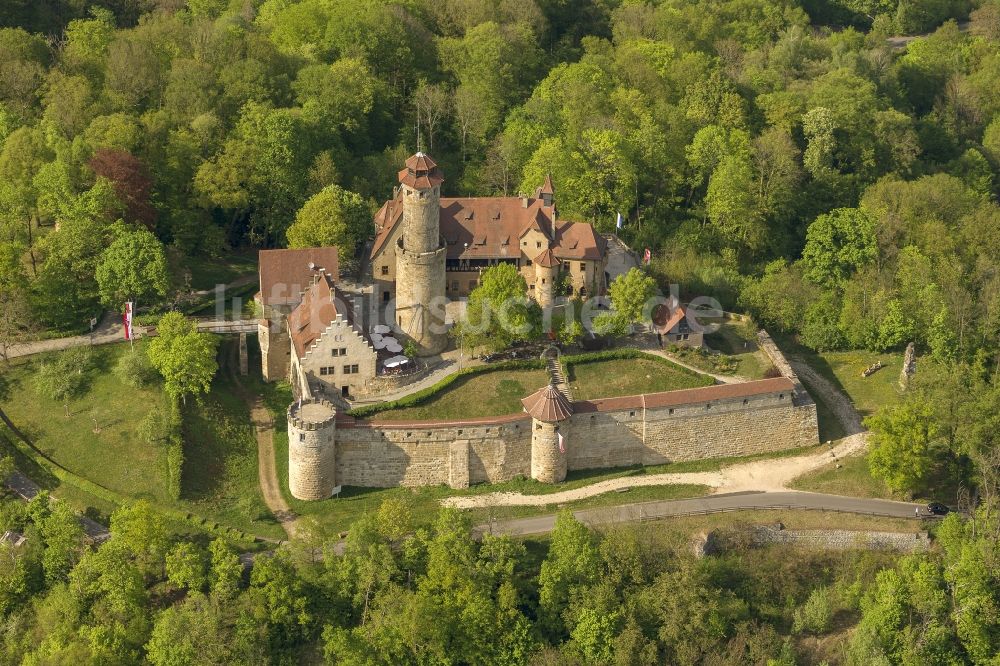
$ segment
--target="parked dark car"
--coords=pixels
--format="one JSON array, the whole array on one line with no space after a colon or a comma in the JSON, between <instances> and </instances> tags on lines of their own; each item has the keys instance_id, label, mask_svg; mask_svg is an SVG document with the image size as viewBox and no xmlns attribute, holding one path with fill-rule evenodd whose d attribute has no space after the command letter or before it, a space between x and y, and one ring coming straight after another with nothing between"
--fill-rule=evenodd
<instances>
[{"instance_id":1,"label":"parked dark car","mask_svg":"<svg viewBox=\"0 0 1000 666\"><path fill-rule=\"evenodd\" d=\"M946 506L938 502L931 502L926 507L929 514L937 516L942 516L946 515L950 513L950 509Z\"/></svg>"}]
</instances>

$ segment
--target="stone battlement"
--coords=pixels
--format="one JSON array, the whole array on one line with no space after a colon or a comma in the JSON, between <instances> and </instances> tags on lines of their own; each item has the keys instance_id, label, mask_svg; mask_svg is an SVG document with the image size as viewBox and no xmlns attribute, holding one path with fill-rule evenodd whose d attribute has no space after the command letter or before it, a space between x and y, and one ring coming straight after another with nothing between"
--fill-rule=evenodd
<instances>
[{"instance_id":1,"label":"stone battlement","mask_svg":"<svg viewBox=\"0 0 1000 666\"><path fill-rule=\"evenodd\" d=\"M297 402L290 405L287 411L288 424L299 430L314 431L325 429L336 421L337 411L334 405L325 399L302 400L301 406Z\"/></svg>"}]
</instances>

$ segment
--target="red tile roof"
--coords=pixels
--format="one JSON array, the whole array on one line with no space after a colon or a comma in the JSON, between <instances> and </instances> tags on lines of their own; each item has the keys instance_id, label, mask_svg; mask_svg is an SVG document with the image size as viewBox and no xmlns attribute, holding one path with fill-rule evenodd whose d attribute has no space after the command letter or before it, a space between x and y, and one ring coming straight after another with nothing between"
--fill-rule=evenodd
<instances>
[{"instance_id":1,"label":"red tile roof","mask_svg":"<svg viewBox=\"0 0 1000 666\"><path fill-rule=\"evenodd\" d=\"M545 206L541 199L512 197L476 197L472 198L441 198L440 232L447 242L447 258L452 259L464 259L520 257L519 241L525 232L534 228L551 238L553 207ZM600 260L605 253L606 242L590 224L564 221L556 221L552 250L556 258L563 260ZM401 223L403 207L401 197L385 202L375 217L376 236L371 253L372 258L376 257L383 249L396 226ZM529 256L536 249L530 247Z\"/></svg>"},{"instance_id":2,"label":"red tile roof","mask_svg":"<svg viewBox=\"0 0 1000 666\"><path fill-rule=\"evenodd\" d=\"M551 175L547 174L544 181L542 186L539 191L540 194L554 194L554 187L551 179Z\"/></svg>"},{"instance_id":3,"label":"red tile roof","mask_svg":"<svg viewBox=\"0 0 1000 666\"><path fill-rule=\"evenodd\" d=\"M399 182L408 186L420 189L427 189L444 182L443 174L433 159L422 152L418 152L405 161L405 168L398 172Z\"/></svg>"},{"instance_id":4,"label":"red tile roof","mask_svg":"<svg viewBox=\"0 0 1000 666\"><path fill-rule=\"evenodd\" d=\"M573 412L573 407L569 399L553 385L549 384L521 401L525 411L533 418L550 423L558 422L569 418Z\"/></svg>"},{"instance_id":5,"label":"red tile roof","mask_svg":"<svg viewBox=\"0 0 1000 666\"><path fill-rule=\"evenodd\" d=\"M357 419L349 415L338 412L337 417L337 427L359 428L370 427L375 427L387 429L424 428L467 426L473 427L480 426L496 426L526 421L530 418L526 413L519 413L500 416L474 417L457 420L383 420L376 417L371 420Z\"/></svg>"},{"instance_id":6,"label":"red tile roof","mask_svg":"<svg viewBox=\"0 0 1000 666\"><path fill-rule=\"evenodd\" d=\"M683 320L686 315L685 309L679 304L672 309L666 303L656 306L652 314L652 318L655 329L658 333L664 334L668 333L672 330Z\"/></svg>"},{"instance_id":7,"label":"red tile roof","mask_svg":"<svg viewBox=\"0 0 1000 666\"><path fill-rule=\"evenodd\" d=\"M338 250L335 246L316 248L261 250L259 256L260 295L262 303L269 306L280 305L291 305L300 302L302 292L308 288L321 267L335 283L339 278ZM315 267L310 269L310 263Z\"/></svg>"},{"instance_id":8,"label":"red tile roof","mask_svg":"<svg viewBox=\"0 0 1000 666\"><path fill-rule=\"evenodd\" d=\"M546 267L552 267L556 266L560 263L556 258L551 249L546 249L534 259L534 263Z\"/></svg>"},{"instance_id":9,"label":"red tile roof","mask_svg":"<svg viewBox=\"0 0 1000 666\"><path fill-rule=\"evenodd\" d=\"M619 411L629 409L654 408L676 406L694 403L740 398L779 392L792 392L794 388L792 381L783 377L733 384L722 384L699 388L678 390L648 394L581 401L573 402L574 413L585 413Z\"/></svg>"},{"instance_id":10,"label":"red tile roof","mask_svg":"<svg viewBox=\"0 0 1000 666\"><path fill-rule=\"evenodd\" d=\"M332 281L327 278L320 278L304 292L302 301L288 317L288 324L290 336L299 358L303 356L310 346L315 342L337 317L338 313L334 298L335 293L332 285Z\"/></svg>"}]
</instances>

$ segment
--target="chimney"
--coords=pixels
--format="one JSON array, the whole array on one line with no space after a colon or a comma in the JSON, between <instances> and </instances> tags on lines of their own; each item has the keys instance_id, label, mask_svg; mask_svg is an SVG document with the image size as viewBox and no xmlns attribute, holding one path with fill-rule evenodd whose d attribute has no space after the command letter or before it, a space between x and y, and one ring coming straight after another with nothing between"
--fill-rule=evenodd
<instances>
[{"instance_id":1,"label":"chimney","mask_svg":"<svg viewBox=\"0 0 1000 666\"><path fill-rule=\"evenodd\" d=\"M522 208L527 209L528 207L529 202L528 197L522 195L521 200Z\"/></svg>"}]
</instances>

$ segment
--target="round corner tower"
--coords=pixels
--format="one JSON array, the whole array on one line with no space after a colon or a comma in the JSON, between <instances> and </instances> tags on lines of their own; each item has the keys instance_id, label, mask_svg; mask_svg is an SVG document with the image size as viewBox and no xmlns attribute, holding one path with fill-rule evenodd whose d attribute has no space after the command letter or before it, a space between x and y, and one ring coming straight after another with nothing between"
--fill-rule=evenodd
<instances>
[{"instance_id":1,"label":"round corner tower","mask_svg":"<svg viewBox=\"0 0 1000 666\"><path fill-rule=\"evenodd\" d=\"M560 432L572 415L572 402L552 384L549 385L521 401L525 410L532 418L531 463L531 478L542 483L557 483L565 480L567 472L567 456L565 446L565 434Z\"/></svg>"},{"instance_id":2,"label":"round corner tower","mask_svg":"<svg viewBox=\"0 0 1000 666\"><path fill-rule=\"evenodd\" d=\"M559 261L554 255L551 249L547 249L534 259L535 277L535 297L540 307L545 308L553 307L555 301L556 283L558 276Z\"/></svg>"},{"instance_id":3,"label":"round corner tower","mask_svg":"<svg viewBox=\"0 0 1000 666\"><path fill-rule=\"evenodd\" d=\"M433 159L419 151L407 160L404 169L399 172L400 189L403 202L403 230L396 249L397 264L396 279L396 315L398 328L415 343L421 355L432 355L443 351L447 344L444 304L446 281L445 273L446 247L440 236L440 187L445 179Z\"/></svg>"},{"instance_id":4,"label":"round corner tower","mask_svg":"<svg viewBox=\"0 0 1000 666\"><path fill-rule=\"evenodd\" d=\"M300 403L292 403L287 412L289 447L289 488L292 495L299 500L319 500L331 497L336 485L336 445L335 441L336 427L336 408L326 400L305 400Z\"/></svg>"}]
</instances>

